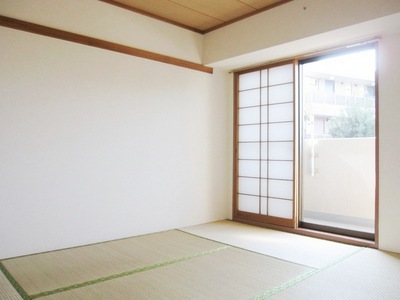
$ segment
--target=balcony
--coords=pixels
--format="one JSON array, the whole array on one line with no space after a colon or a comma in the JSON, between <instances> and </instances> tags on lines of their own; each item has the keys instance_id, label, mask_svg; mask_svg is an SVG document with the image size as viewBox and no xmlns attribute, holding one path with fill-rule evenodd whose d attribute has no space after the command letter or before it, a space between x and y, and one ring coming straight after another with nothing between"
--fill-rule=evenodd
<instances>
[{"instance_id":1,"label":"balcony","mask_svg":"<svg viewBox=\"0 0 400 300\"><path fill-rule=\"evenodd\" d=\"M303 171L302 192L304 196L302 221L311 223L371 233L374 233L375 205L375 138L346 138L340 139L333 138L325 140L303 139Z\"/></svg>"},{"instance_id":2,"label":"balcony","mask_svg":"<svg viewBox=\"0 0 400 300\"><path fill-rule=\"evenodd\" d=\"M303 95L304 99L304 103L308 103L328 105L330 107L342 107L358 105L359 107L375 109L375 96L369 97L363 97L352 95L343 95L335 93L324 93L312 92L308 92Z\"/></svg>"}]
</instances>

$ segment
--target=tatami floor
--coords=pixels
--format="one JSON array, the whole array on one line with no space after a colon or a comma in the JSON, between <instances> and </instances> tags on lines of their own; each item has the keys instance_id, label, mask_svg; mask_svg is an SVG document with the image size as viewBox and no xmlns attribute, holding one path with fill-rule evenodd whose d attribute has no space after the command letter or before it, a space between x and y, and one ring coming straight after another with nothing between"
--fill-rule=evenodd
<instances>
[{"instance_id":1,"label":"tatami floor","mask_svg":"<svg viewBox=\"0 0 400 300\"><path fill-rule=\"evenodd\" d=\"M0 264L0 299L268 299L400 299L400 255L377 250L347 245L246 225L225 220L211 223L81 247L3 260Z\"/></svg>"}]
</instances>

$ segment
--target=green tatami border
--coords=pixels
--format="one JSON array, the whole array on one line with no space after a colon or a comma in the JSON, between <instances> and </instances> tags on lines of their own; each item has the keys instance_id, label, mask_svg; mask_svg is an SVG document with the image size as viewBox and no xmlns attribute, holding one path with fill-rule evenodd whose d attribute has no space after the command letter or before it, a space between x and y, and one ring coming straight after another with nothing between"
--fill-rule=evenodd
<instances>
[{"instance_id":1,"label":"green tatami border","mask_svg":"<svg viewBox=\"0 0 400 300\"><path fill-rule=\"evenodd\" d=\"M136 274L183 262L211 254L231 248L238 248L253 253L273 258L274 257L239 247L227 244L214 240L195 235L184 231L178 230L180 232L197 237L198 238L216 242L222 246L211 249L183 256L146 266L129 270L127 271L80 282L70 285L29 295L6 268L2 261L0 261L0 269L13 287L24 300L31 300L65 292L82 288L93 285ZM252 300L257 300L266 299L291 287L349 258L366 248L362 247L329 263L324 266L310 270L253 297ZM295 264L297 264L289 261L282 260Z\"/></svg>"},{"instance_id":2,"label":"green tatami border","mask_svg":"<svg viewBox=\"0 0 400 300\"><path fill-rule=\"evenodd\" d=\"M5 267L0 260L0 269L10 283L18 293L24 300L31 300L31 298L19 284L13 277Z\"/></svg>"},{"instance_id":3,"label":"green tatami border","mask_svg":"<svg viewBox=\"0 0 400 300\"><path fill-rule=\"evenodd\" d=\"M0 269L4 274L11 284L24 300L30 300L39 298L60 293L104 282L120 278L147 271L182 262L186 261L207 255L231 248L228 244L220 247L186 256L143 267L131 270L124 272L103 277L59 288L34 294L29 296L22 287L18 283L4 265L0 261Z\"/></svg>"}]
</instances>

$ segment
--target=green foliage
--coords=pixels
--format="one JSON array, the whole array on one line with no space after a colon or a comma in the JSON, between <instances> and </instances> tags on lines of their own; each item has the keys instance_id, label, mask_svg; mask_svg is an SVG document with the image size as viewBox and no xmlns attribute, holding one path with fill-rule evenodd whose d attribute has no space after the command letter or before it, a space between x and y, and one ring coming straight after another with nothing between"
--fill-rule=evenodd
<instances>
[{"instance_id":1,"label":"green foliage","mask_svg":"<svg viewBox=\"0 0 400 300\"><path fill-rule=\"evenodd\" d=\"M356 106L352 106L347 108L342 116L336 117L329 120L328 125L329 132L333 138L338 138L368 137L375 137L375 114L374 110L360 107Z\"/></svg>"}]
</instances>

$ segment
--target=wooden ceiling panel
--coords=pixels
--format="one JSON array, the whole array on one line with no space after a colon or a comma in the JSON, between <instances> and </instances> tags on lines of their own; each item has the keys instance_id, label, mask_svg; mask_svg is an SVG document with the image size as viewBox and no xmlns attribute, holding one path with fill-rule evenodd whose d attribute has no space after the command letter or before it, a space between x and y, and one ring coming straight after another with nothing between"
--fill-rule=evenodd
<instances>
[{"instance_id":1,"label":"wooden ceiling panel","mask_svg":"<svg viewBox=\"0 0 400 300\"><path fill-rule=\"evenodd\" d=\"M201 0L203 1L195 0L171 0L171 2L176 3L183 6L201 13L201 14L215 18L225 22L255 11L255 9L239 1L225 0Z\"/></svg>"},{"instance_id":2,"label":"wooden ceiling panel","mask_svg":"<svg viewBox=\"0 0 400 300\"><path fill-rule=\"evenodd\" d=\"M99 0L111 4L167 22L201 33L205 33L221 27L263 11L294 0Z\"/></svg>"},{"instance_id":3,"label":"wooden ceiling panel","mask_svg":"<svg viewBox=\"0 0 400 300\"><path fill-rule=\"evenodd\" d=\"M279 3L283 1L279 0L240 0L241 2L246 4L254 8L259 10L262 9L269 7L273 5L279 4Z\"/></svg>"},{"instance_id":4,"label":"wooden ceiling panel","mask_svg":"<svg viewBox=\"0 0 400 300\"><path fill-rule=\"evenodd\" d=\"M220 25L223 21L203 14L194 10L168 0L109 0L104 1L113 4L122 4L124 7L140 13L166 21L169 21L174 24L179 25L184 25L183 27L200 31L206 30L208 28Z\"/></svg>"}]
</instances>

